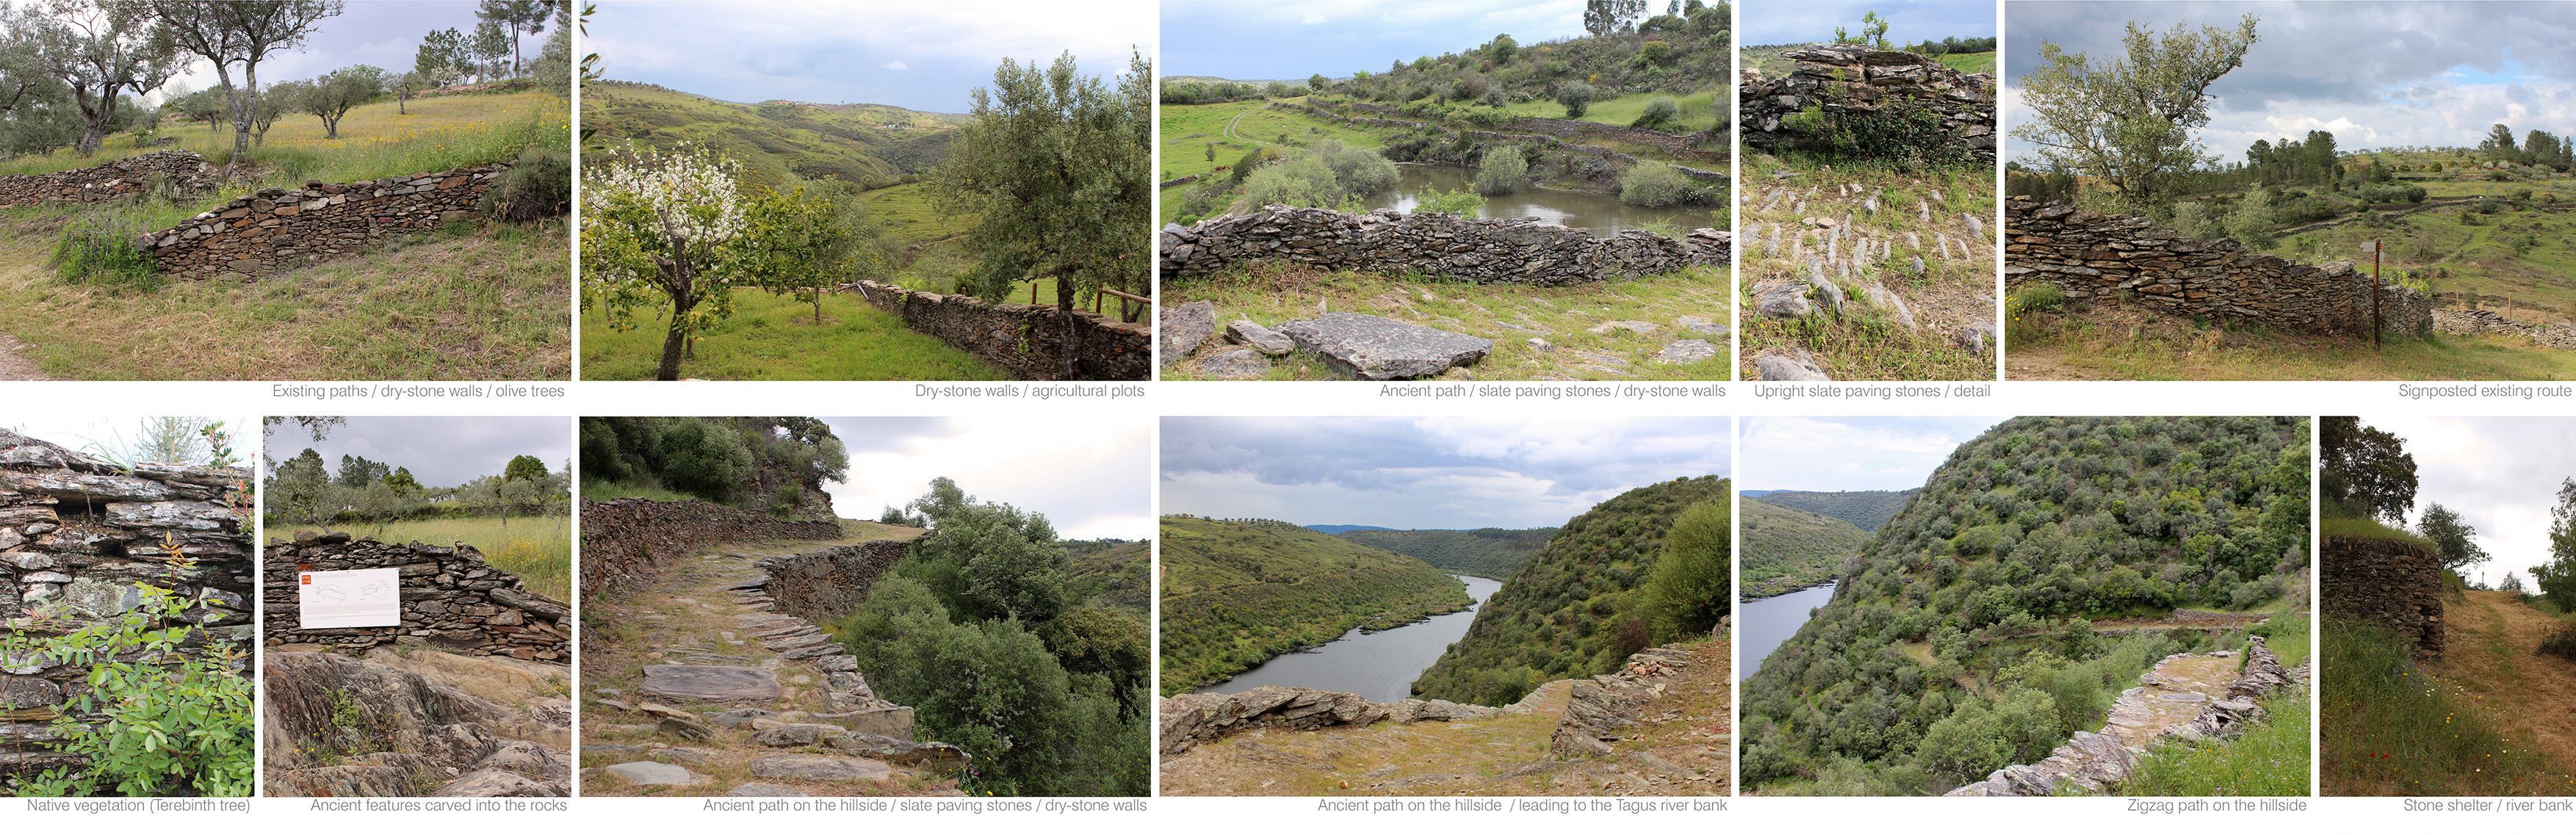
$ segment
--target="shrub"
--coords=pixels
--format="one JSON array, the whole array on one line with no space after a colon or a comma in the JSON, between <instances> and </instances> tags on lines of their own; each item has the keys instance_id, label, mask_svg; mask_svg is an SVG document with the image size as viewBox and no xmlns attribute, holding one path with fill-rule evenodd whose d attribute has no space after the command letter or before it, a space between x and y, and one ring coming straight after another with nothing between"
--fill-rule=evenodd
<instances>
[{"instance_id":1,"label":"shrub","mask_svg":"<svg viewBox=\"0 0 2576 835\"><path fill-rule=\"evenodd\" d=\"M1433 190L1426 193L1414 211L1459 214L1472 216L1485 202L1483 196L1464 190L1441 192Z\"/></svg>"},{"instance_id":2,"label":"shrub","mask_svg":"<svg viewBox=\"0 0 2576 835\"><path fill-rule=\"evenodd\" d=\"M1668 97L1659 97L1652 100L1637 119L1632 123L1632 127L1656 129L1675 120L1680 112L1676 102Z\"/></svg>"},{"instance_id":3,"label":"shrub","mask_svg":"<svg viewBox=\"0 0 2576 835\"><path fill-rule=\"evenodd\" d=\"M2185 201L2174 204L2172 226L2174 230L2194 239L2208 239L2222 237L2225 233L2218 217L2212 215L2209 205L2198 201Z\"/></svg>"},{"instance_id":4,"label":"shrub","mask_svg":"<svg viewBox=\"0 0 2576 835\"><path fill-rule=\"evenodd\" d=\"M2273 230L2277 224L2270 194L2262 190L2255 190L2240 202L2224 224L2229 236L2248 248L2257 249L2268 248L2274 244Z\"/></svg>"},{"instance_id":5,"label":"shrub","mask_svg":"<svg viewBox=\"0 0 2576 835\"><path fill-rule=\"evenodd\" d=\"M531 147L520 155L515 165L498 175L493 188L484 195L480 209L487 214L510 222L525 222L568 213L572 196L572 166L569 154L561 151Z\"/></svg>"},{"instance_id":6,"label":"shrub","mask_svg":"<svg viewBox=\"0 0 2576 835\"><path fill-rule=\"evenodd\" d=\"M1489 148L1472 186L1477 193L1489 196L1513 193L1520 187L1527 172L1527 158L1518 145Z\"/></svg>"},{"instance_id":7,"label":"shrub","mask_svg":"<svg viewBox=\"0 0 2576 835\"><path fill-rule=\"evenodd\" d=\"M1664 207L1677 205L1688 199L1691 189L1687 178L1676 169L1665 163L1651 161L1639 163L1621 177L1621 200L1626 204L1650 207Z\"/></svg>"},{"instance_id":8,"label":"shrub","mask_svg":"<svg viewBox=\"0 0 2576 835\"><path fill-rule=\"evenodd\" d=\"M1588 107L1596 94L1595 88L1586 83L1574 80L1559 85L1555 100L1565 107L1566 113L1565 118L1570 120L1579 119L1588 111Z\"/></svg>"},{"instance_id":9,"label":"shrub","mask_svg":"<svg viewBox=\"0 0 2576 835\"><path fill-rule=\"evenodd\" d=\"M80 217L67 223L61 231L49 263L65 283L102 285L146 292L157 290L166 283L166 278L157 271L151 251L136 244L141 237L157 229L146 216L128 211L107 211Z\"/></svg>"},{"instance_id":10,"label":"shrub","mask_svg":"<svg viewBox=\"0 0 2576 835\"><path fill-rule=\"evenodd\" d=\"M1906 102L1869 112L1827 113L1814 106L1783 121L1800 139L1799 145L1803 150L1854 159L1880 161L1905 171L1962 164L1972 159L1969 147L1942 129L1938 112Z\"/></svg>"}]
</instances>

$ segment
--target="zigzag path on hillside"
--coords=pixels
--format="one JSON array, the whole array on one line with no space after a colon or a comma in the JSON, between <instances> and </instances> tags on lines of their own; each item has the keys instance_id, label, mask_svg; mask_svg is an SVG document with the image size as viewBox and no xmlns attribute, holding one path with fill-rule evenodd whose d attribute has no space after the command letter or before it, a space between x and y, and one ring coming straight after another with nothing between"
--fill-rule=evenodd
<instances>
[{"instance_id":1,"label":"zigzag path on hillside","mask_svg":"<svg viewBox=\"0 0 2576 835\"><path fill-rule=\"evenodd\" d=\"M586 606L581 747L584 795L742 796L960 795L951 776L967 764L964 753L945 743L913 741L912 710L877 698L832 635L801 619L773 612L758 560L880 540L912 541L924 535L923 529L845 521L846 539L738 541L701 546L697 555L664 566L653 588Z\"/></svg>"},{"instance_id":2,"label":"zigzag path on hillside","mask_svg":"<svg viewBox=\"0 0 2576 835\"><path fill-rule=\"evenodd\" d=\"M1350 694L1272 687L1213 699L1189 696L1166 700L1160 790L1165 795L1230 796L1403 795L1507 795L1726 796L1731 794L1732 707L1731 637L1723 631L1710 640L1654 648L1634 655L1620 673L1548 683L1505 709L1410 701L1373 706ZM1218 737L1174 753L1172 711L1186 699L1218 708L1198 730ZM1278 701L1256 715L1225 719L1221 702L1262 697L1266 690ZM1349 707L1363 725L1332 724L1332 710ZM1240 723L1238 728L1215 728L1216 720Z\"/></svg>"}]
</instances>

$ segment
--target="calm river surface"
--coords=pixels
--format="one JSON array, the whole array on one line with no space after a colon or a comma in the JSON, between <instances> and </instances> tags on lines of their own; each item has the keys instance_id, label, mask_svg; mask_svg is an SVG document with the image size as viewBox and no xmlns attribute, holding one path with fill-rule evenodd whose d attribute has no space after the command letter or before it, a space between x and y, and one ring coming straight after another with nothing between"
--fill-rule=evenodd
<instances>
[{"instance_id":1,"label":"calm river surface","mask_svg":"<svg viewBox=\"0 0 2576 835\"><path fill-rule=\"evenodd\" d=\"M1669 222L1681 232L1714 225L1715 215L1709 207L1649 208L1624 205L1616 195L1529 188L1511 194L1488 198L1478 216L1486 218L1536 217L1546 223L1590 230L1595 236L1604 237L1654 221ZM1475 169L1429 165L1399 165L1403 177L1394 189L1363 197L1367 209L1390 208L1410 212L1421 202L1420 194L1431 189L1453 191L1469 189Z\"/></svg>"},{"instance_id":2,"label":"calm river surface","mask_svg":"<svg viewBox=\"0 0 2576 835\"><path fill-rule=\"evenodd\" d=\"M1380 702L1411 698L1411 683L1468 629L1480 605L1460 612L1435 616L1421 622L1368 635L1353 628L1341 638L1315 649L1282 654L1225 682L1199 690L1208 693L1235 693L1266 685L1293 686L1352 693ZM1459 576L1471 597L1480 604L1500 588L1501 582L1470 576Z\"/></svg>"},{"instance_id":3,"label":"calm river surface","mask_svg":"<svg viewBox=\"0 0 2576 835\"><path fill-rule=\"evenodd\" d=\"M1744 660L1739 678L1749 679L1773 651L1796 633L1809 618L1811 610L1823 606L1831 600L1835 586L1829 584L1781 595L1742 603L1740 609L1742 623L1740 657Z\"/></svg>"}]
</instances>

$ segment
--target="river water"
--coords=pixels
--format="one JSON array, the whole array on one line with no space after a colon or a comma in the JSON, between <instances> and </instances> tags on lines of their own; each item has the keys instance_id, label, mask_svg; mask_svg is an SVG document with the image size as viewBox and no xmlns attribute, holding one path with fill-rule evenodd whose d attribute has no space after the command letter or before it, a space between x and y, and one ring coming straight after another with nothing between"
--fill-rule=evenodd
<instances>
[{"instance_id":1,"label":"river water","mask_svg":"<svg viewBox=\"0 0 2576 835\"><path fill-rule=\"evenodd\" d=\"M1660 220L1685 233L1694 228L1716 226L1715 212L1709 207L1650 208L1625 205L1614 195L1526 187L1514 193L1489 198L1477 216L1485 218L1539 218L1543 223L1587 229L1600 238ZM1394 189L1363 197L1367 209L1390 208L1410 212L1422 202L1423 193L1430 190L1453 191L1469 189L1475 169L1433 165L1400 165L1402 179Z\"/></svg>"},{"instance_id":2,"label":"river water","mask_svg":"<svg viewBox=\"0 0 2576 835\"><path fill-rule=\"evenodd\" d=\"M1759 669L1760 663L1789 638L1809 619L1811 610L1822 607L1832 599L1834 584L1828 584L1767 598L1743 602L1740 606L1741 636L1740 657L1746 661L1741 665L1740 679L1748 679Z\"/></svg>"},{"instance_id":3,"label":"river water","mask_svg":"<svg viewBox=\"0 0 2576 835\"><path fill-rule=\"evenodd\" d=\"M1469 576L1458 576L1479 606L1373 634L1363 634L1356 627L1338 639L1320 647L1282 654L1225 682L1198 690L1207 693L1235 693L1266 685L1292 686L1353 693L1380 703L1411 698L1411 684L1466 632L1478 609L1502 584L1498 581Z\"/></svg>"}]
</instances>

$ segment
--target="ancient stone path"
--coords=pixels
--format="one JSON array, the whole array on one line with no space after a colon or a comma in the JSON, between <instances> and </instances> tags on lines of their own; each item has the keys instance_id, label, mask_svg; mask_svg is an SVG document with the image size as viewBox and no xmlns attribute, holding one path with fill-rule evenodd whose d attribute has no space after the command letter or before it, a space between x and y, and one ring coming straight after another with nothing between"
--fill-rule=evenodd
<instances>
[{"instance_id":1,"label":"ancient stone path","mask_svg":"<svg viewBox=\"0 0 2576 835\"><path fill-rule=\"evenodd\" d=\"M877 698L833 634L802 619L775 612L756 560L881 538L914 538L918 529L892 528L885 534L838 541L781 541L729 543L666 567L658 585L626 599L597 603L596 636L585 640L585 707L582 730L583 792L587 794L782 796L869 794L956 794L950 774L966 762L954 746L913 741L913 710Z\"/></svg>"},{"instance_id":2,"label":"ancient stone path","mask_svg":"<svg viewBox=\"0 0 2576 835\"><path fill-rule=\"evenodd\" d=\"M2092 793L2108 790L2127 778L2152 745L2164 738L2201 739L2241 734L2245 723L2259 722L2266 713L2253 700L2293 681L2305 684L2307 666L2283 671L2258 637L2241 676L2239 669L2241 651L2170 655L2141 677L2139 686L2124 690L2114 702L2100 732L2079 732L2040 763L2008 765L1980 781L1949 792L1953 796L2051 795L2065 792Z\"/></svg>"}]
</instances>

